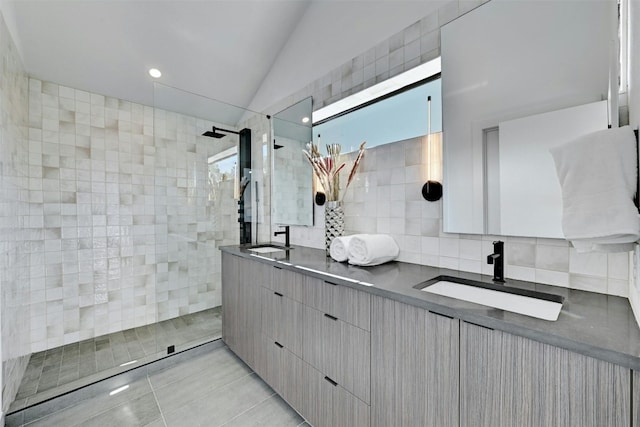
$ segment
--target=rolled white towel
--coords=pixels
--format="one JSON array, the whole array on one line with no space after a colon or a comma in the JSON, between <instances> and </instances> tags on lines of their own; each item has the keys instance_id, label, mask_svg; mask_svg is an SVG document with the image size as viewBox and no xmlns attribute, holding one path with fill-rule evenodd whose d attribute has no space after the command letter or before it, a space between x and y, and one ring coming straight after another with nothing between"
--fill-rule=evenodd
<instances>
[{"instance_id":1,"label":"rolled white towel","mask_svg":"<svg viewBox=\"0 0 640 427\"><path fill-rule=\"evenodd\" d=\"M392 236L381 234L362 234L353 236L348 246L349 254L348 264L363 266L375 266L395 259L399 254L399 248Z\"/></svg>"},{"instance_id":2,"label":"rolled white towel","mask_svg":"<svg viewBox=\"0 0 640 427\"><path fill-rule=\"evenodd\" d=\"M349 243L354 236L355 235L349 236L342 236L334 238L330 246L330 255L332 259L339 262L343 262L348 260L349 251L348 251Z\"/></svg>"}]
</instances>

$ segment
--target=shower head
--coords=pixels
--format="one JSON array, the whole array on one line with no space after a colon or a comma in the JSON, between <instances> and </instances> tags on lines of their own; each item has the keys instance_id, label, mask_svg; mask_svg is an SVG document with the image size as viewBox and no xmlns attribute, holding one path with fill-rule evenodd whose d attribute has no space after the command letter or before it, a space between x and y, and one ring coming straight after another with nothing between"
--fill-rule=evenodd
<instances>
[{"instance_id":1,"label":"shower head","mask_svg":"<svg viewBox=\"0 0 640 427\"><path fill-rule=\"evenodd\" d=\"M211 131L207 131L202 134L202 136L205 136L219 139L224 137L226 135L222 133L218 132L219 131L227 133L238 134L239 134L239 132L217 128L213 126Z\"/></svg>"},{"instance_id":2,"label":"shower head","mask_svg":"<svg viewBox=\"0 0 640 427\"><path fill-rule=\"evenodd\" d=\"M202 136L205 136L219 139L225 136L224 134L216 132L215 126L212 131L207 131L202 134Z\"/></svg>"}]
</instances>

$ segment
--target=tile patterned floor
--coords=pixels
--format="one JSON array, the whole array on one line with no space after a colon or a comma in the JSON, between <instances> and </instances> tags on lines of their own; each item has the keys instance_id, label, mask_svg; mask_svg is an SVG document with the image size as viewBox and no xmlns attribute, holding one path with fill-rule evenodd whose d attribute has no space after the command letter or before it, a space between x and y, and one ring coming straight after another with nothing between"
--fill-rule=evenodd
<instances>
[{"instance_id":1,"label":"tile patterned floor","mask_svg":"<svg viewBox=\"0 0 640 427\"><path fill-rule=\"evenodd\" d=\"M32 354L26 372L16 397L10 408L10 412L66 392L129 369L137 364L145 363L166 355L167 347L171 345L178 351L221 337L221 308L219 307L141 327L127 330Z\"/></svg>"},{"instance_id":2,"label":"tile patterned floor","mask_svg":"<svg viewBox=\"0 0 640 427\"><path fill-rule=\"evenodd\" d=\"M236 427L243 426L308 426L300 416L291 408L266 384L226 347L226 345L204 354L179 362L174 365L134 381L118 392L105 392L95 397L83 400L26 424L7 423L8 427L21 426L55 426L60 427L83 426L147 426L151 427L214 426Z\"/></svg>"}]
</instances>

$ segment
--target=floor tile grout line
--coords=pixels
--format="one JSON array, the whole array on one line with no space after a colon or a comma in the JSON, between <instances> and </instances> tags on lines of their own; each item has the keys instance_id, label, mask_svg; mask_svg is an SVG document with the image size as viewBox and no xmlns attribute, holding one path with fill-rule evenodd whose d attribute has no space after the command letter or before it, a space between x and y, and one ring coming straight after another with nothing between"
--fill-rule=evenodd
<instances>
[{"instance_id":1,"label":"floor tile grout line","mask_svg":"<svg viewBox=\"0 0 640 427\"><path fill-rule=\"evenodd\" d=\"M147 372L146 378L148 383L150 387L159 410L162 421L165 427L168 427L166 419L162 408L156 393L156 391L150 379L150 377L148 373Z\"/></svg>"},{"instance_id":2,"label":"floor tile grout line","mask_svg":"<svg viewBox=\"0 0 640 427\"><path fill-rule=\"evenodd\" d=\"M226 426L235 419L236 419L242 415L262 404L273 397L278 394L274 391L273 393L261 401L250 407L241 412L225 422L224 424L220 425L220 427L222 427Z\"/></svg>"}]
</instances>

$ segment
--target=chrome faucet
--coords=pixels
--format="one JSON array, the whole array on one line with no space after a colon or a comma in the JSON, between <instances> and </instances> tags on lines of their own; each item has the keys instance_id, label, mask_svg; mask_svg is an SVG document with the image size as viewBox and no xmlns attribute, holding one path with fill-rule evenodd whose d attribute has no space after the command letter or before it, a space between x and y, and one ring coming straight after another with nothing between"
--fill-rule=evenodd
<instances>
[{"instance_id":1,"label":"chrome faucet","mask_svg":"<svg viewBox=\"0 0 640 427\"><path fill-rule=\"evenodd\" d=\"M493 282L504 282L504 242L500 241L494 241L493 244L494 249L494 253L487 256L487 264L494 264L494 273Z\"/></svg>"},{"instance_id":2,"label":"chrome faucet","mask_svg":"<svg viewBox=\"0 0 640 427\"><path fill-rule=\"evenodd\" d=\"M287 226L283 226L284 230L285 231L282 231L274 232L274 236L276 236L284 234L285 236L285 246L288 247L290 246L290 228L287 224Z\"/></svg>"}]
</instances>

